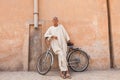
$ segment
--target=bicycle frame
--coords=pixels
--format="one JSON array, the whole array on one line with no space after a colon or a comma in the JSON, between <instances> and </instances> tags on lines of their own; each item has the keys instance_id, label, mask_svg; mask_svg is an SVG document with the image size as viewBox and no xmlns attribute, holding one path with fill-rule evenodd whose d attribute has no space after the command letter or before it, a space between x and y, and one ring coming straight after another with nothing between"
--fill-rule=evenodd
<instances>
[{"instance_id":1,"label":"bicycle frame","mask_svg":"<svg viewBox=\"0 0 120 80\"><path fill-rule=\"evenodd\" d=\"M72 52L74 52L74 50L79 50L81 49L73 46L68 46L67 57L66 55L67 61L69 57Z\"/></svg>"},{"instance_id":2,"label":"bicycle frame","mask_svg":"<svg viewBox=\"0 0 120 80\"><path fill-rule=\"evenodd\" d=\"M48 54L51 54L52 58L51 67L53 65L54 61L54 57L52 52L51 51L51 47L49 47L47 51L46 56L46 58Z\"/></svg>"},{"instance_id":3,"label":"bicycle frame","mask_svg":"<svg viewBox=\"0 0 120 80\"><path fill-rule=\"evenodd\" d=\"M68 59L71 53L75 51L73 50L79 50L81 48L77 48L73 46L68 46L67 56L66 57L68 63ZM54 58L52 50L51 52L51 47L49 47L46 54L46 58L47 58L47 55L50 54L51 54L52 58L52 61L51 66L52 66L54 62ZM69 65L68 64L68 66L69 66Z\"/></svg>"}]
</instances>

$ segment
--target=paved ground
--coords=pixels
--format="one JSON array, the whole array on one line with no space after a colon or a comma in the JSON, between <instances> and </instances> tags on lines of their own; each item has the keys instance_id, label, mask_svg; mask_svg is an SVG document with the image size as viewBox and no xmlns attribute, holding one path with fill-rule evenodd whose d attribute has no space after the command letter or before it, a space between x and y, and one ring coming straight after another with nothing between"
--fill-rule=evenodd
<instances>
[{"instance_id":1,"label":"paved ground","mask_svg":"<svg viewBox=\"0 0 120 80\"><path fill-rule=\"evenodd\" d=\"M57 71L52 71L50 72L46 75L44 76L40 75L36 72L0 72L0 80L63 80L65 79L60 79L62 78L60 77L59 76L59 75ZM73 72L71 73L72 75L72 79L70 80L120 80L120 70L107 70L105 71L86 71L81 73L79 72ZM69 80L70 79L66 79L65 80Z\"/></svg>"}]
</instances>

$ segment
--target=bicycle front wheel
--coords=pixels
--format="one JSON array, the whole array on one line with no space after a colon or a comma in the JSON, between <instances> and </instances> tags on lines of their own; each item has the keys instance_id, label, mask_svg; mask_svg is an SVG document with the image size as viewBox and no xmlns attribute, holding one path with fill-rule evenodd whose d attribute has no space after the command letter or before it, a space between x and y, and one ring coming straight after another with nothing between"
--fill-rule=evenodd
<instances>
[{"instance_id":1,"label":"bicycle front wheel","mask_svg":"<svg viewBox=\"0 0 120 80\"><path fill-rule=\"evenodd\" d=\"M48 73L50 71L52 62L52 56L49 52L47 53L46 51L45 53L41 55L38 59L37 66L37 72L38 70L39 74L44 75Z\"/></svg>"},{"instance_id":2,"label":"bicycle front wheel","mask_svg":"<svg viewBox=\"0 0 120 80\"><path fill-rule=\"evenodd\" d=\"M87 54L85 54L87 53L81 50L74 50L70 55L68 59L68 63L71 69L76 72L81 72L87 69L87 68L89 64L89 58Z\"/></svg>"}]
</instances>

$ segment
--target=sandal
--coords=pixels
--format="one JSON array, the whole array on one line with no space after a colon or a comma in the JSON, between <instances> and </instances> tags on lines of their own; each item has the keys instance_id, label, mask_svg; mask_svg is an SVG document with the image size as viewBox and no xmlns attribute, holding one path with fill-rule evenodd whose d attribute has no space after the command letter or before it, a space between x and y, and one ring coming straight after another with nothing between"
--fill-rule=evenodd
<instances>
[{"instance_id":1,"label":"sandal","mask_svg":"<svg viewBox=\"0 0 120 80\"><path fill-rule=\"evenodd\" d=\"M64 80L66 78L64 72L62 72L64 71L60 72L60 78L61 76Z\"/></svg>"},{"instance_id":2,"label":"sandal","mask_svg":"<svg viewBox=\"0 0 120 80\"><path fill-rule=\"evenodd\" d=\"M72 78L70 74L67 72L66 73L66 78L71 79Z\"/></svg>"}]
</instances>

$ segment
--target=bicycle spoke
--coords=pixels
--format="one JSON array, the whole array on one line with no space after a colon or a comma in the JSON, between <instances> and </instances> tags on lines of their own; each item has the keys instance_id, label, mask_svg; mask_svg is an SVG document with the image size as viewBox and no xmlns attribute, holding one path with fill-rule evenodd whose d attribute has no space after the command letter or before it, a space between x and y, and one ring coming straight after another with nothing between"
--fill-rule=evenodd
<instances>
[{"instance_id":1,"label":"bicycle spoke","mask_svg":"<svg viewBox=\"0 0 120 80\"><path fill-rule=\"evenodd\" d=\"M69 64L73 70L77 71L81 71L85 69L87 67L88 63L88 59L84 53L80 51L75 51L73 55L73 52L70 56L69 60Z\"/></svg>"},{"instance_id":2,"label":"bicycle spoke","mask_svg":"<svg viewBox=\"0 0 120 80\"><path fill-rule=\"evenodd\" d=\"M45 74L50 70L51 66L52 56L50 55L52 54L46 53L42 55L39 60L37 67L37 69L39 73L44 75Z\"/></svg>"}]
</instances>

